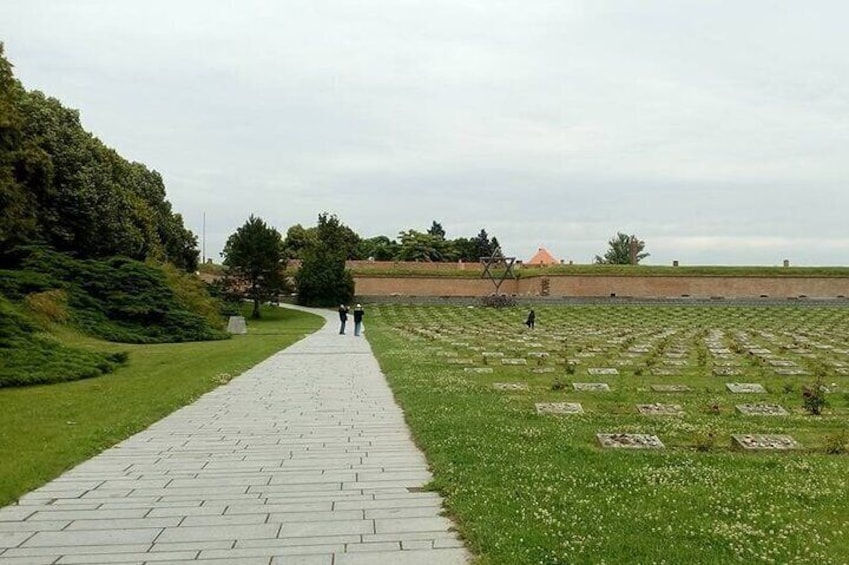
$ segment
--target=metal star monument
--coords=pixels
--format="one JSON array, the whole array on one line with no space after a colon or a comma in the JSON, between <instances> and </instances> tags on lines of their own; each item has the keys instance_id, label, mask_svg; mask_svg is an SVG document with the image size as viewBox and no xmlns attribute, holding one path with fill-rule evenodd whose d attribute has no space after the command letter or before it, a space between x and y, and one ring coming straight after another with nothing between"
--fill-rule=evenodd
<instances>
[{"instance_id":1,"label":"metal star monument","mask_svg":"<svg viewBox=\"0 0 849 565\"><path fill-rule=\"evenodd\" d=\"M488 278L493 282L495 289L495 294L498 294L500 288L503 282L509 278L514 280L515 276L513 269L517 257L505 257L498 246L490 257L481 257L480 260L484 267L482 278Z\"/></svg>"}]
</instances>

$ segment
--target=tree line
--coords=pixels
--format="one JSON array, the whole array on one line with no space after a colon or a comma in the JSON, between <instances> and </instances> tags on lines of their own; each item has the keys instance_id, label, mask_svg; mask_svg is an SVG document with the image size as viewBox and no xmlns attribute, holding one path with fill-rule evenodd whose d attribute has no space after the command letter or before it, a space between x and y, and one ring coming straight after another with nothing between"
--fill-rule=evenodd
<instances>
[{"instance_id":1,"label":"tree line","mask_svg":"<svg viewBox=\"0 0 849 565\"><path fill-rule=\"evenodd\" d=\"M299 303L314 306L328 306L349 302L354 296L354 281L351 273L346 267L346 260L413 261L461 261L478 262L481 258L500 253L499 242L482 228L476 237L448 239L440 223L435 220L426 232L411 229L400 233L397 241L382 235L364 239L333 215L326 213L319 214L316 226L305 228L299 223L290 227L285 238L274 228L258 217L253 215L229 237L222 253L224 265L227 269L221 290L225 295L242 294L254 302L253 315L258 316L261 303L272 299L281 293L291 290L283 268L288 260L300 260L300 265L294 277Z\"/></svg>"},{"instance_id":2,"label":"tree line","mask_svg":"<svg viewBox=\"0 0 849 565\"><path fill-rule=\"evenodd\" d=\"M346 225L340 223L338 227L339 232L338 243L344 250L346 259L353 260L441 262L478 262L480 258L493 255L501 247L496 237L490 237L484 228L474 237L447 238L446 233L440 222L434 220L430 228L425 231L410 229L400 232L396 240L384 235L364 239ZM317 226L306 228L299 224L289 227L283 242L283 254L288 259L303 259L302 254L313 246L319 235L321 221Z\"/></svg>"},{"instance_id":3,"label":"tree line","mask_svg":"<svg viewBox=\"0 0 849 565\"><path fill-rule=\"evenodd\" d=\"M71 254L81 259L121 256L141 260L153 259L169 262L185 270L195 271L198 261L197 237L185 227L181 215L174 212L166 199L164 183L159 173L137 162L130 162L82 128L78 111L67 108L58 100L37 91L27 91L17 79L0 43L0 266L14 266L15 248L28 245L40 245Z\"/></svg>"}]
</instances>

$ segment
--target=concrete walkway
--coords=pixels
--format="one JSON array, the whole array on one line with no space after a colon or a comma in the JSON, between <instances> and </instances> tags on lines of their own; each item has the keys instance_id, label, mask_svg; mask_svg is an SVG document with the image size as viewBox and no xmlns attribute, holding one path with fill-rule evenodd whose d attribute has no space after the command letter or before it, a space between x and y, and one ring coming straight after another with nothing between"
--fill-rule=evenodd
<instances>
[{"instance_id":1,"label":"concrete walkway","mask_svg":"<svg viewBox=\"0 0 849 565\"><path fill-rule=\"evenodd\" d=\"M412 442L402 416L365 338L339 334L336 313L312 310L330 320L320 331L271 357L227 384L22 498L19 504L0 509L0 564L185 564L194 563L254 565L283 564L315 565L406 564L449 565L466 563L469 557L447 519L440 516L441 498L420 489L430 478L424 458Z\"/></svg>"}]
</instances>

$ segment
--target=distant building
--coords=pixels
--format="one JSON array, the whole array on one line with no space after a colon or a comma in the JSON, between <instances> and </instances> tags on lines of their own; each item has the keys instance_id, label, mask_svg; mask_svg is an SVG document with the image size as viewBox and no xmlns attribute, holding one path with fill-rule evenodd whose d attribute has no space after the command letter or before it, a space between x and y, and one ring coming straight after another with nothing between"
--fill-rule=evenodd
<instances>
[{"instance_id":1,"label":"distant building","mask_svg":"<svg viewBox=\"0 0 849 565\"><path fill-rule=\"evenodd\" d=\"M551 255L551 253L544 248L539 248L538 250L531 259L524 263L525 266L546 266L559 264L559 261Z\"/></svg>"}]
</instances>

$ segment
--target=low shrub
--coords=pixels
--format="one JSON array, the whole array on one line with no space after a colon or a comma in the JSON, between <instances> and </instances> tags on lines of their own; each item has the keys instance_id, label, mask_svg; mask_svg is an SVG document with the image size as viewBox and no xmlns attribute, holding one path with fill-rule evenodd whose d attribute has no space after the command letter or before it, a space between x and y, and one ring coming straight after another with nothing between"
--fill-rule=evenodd
<instances>
[{"instance_id":1,"label":"low shrub","mask_svg":"<svg viewBox=\"0 0 849 565\"><path fill-rule=\"evenodd\" d=\"M117 353L109 354L63 346L42 332L13 307L9 301L0 296L0 388L4 387L51 383L77 380L98 376L112 372L118 366L127 362L127 353Z\"/></svg>"}]
</instances>

